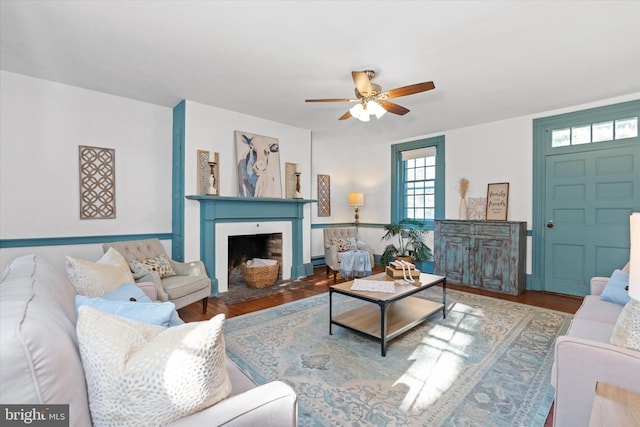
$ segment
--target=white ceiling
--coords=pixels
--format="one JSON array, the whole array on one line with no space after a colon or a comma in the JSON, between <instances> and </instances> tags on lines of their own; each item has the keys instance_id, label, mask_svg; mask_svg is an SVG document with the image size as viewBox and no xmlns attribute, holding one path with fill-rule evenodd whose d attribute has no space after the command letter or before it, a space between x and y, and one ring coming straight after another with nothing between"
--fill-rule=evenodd
<instances>
[{"instance_id":1,"label":"white ceiling","mask_svg":"<svg viewBox=\"0 0 640 427\"><path fill-rule=\"evenodd\" d=\"M349 138L366 142L390 141L576 105L640 91L640 1L184 1L1 1L0 17L0 67L5 70L170 107L174 107L182 98L311 130L315 136ZM385 90L429 80L435 81L435 90L393 100L411 110L406 116L388 115L365 124L354 119L337 121L351 104L303 102L308 98L349 98L353 96L352 70L375 69L379 73L375 81Z\"/></svg>"}]
</instances>

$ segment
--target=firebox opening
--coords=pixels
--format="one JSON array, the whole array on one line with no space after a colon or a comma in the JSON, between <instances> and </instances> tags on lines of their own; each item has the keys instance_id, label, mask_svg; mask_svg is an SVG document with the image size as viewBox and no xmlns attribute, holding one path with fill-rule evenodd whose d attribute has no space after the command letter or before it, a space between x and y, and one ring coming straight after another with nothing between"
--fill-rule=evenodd
<instances>
[{"instance_id":1,"label":"firebox opening","mask_svg":"<svg viewBox=\"0 0 640 427\"><path fill-rule=\"evenodd\" d=\"M270 234L240 235L228 237L228 280L229 286L236 285L244 282L244 278L242 268L242 263L255 258L276 259L280 266L278 276L278 280L282 280L282 233L272 233Z\"/></svg>"}]
</instances>

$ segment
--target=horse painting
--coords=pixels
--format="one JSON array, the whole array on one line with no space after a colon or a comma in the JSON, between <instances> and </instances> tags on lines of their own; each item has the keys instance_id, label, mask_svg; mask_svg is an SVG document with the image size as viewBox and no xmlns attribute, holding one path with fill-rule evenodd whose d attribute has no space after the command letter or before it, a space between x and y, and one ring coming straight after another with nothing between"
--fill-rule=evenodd
<instances>
[{"instance_id":1,"label":"horse painting","mask_svg":"<svg viewBox=\"0 0 640 427\"><path fill-rule=\"evenodd\" d=\"M236 131L236 146L238 157L237 172L239 195L243 197L282 197L280 170L279 145L278 139Z\"/></svg>"}]
</instances>

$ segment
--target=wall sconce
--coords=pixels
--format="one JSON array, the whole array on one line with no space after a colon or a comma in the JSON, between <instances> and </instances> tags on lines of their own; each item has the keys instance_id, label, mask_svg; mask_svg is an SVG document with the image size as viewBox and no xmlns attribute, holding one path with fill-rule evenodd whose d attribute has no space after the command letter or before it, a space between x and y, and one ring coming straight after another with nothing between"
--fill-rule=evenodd
<instances>
[{"instance_id":1,"label":"wall sconce","mask_svg":"<svg viewBox=\"0 0 640 427\"><path fill-rule=\"evenodd\" d=\"M364 193L351 192L348 196L348 204L354 206L355 217L355 221L356 227L359 223L359 206L364 206L365 203L364 198Z\"/></svg>"}]
</instances>

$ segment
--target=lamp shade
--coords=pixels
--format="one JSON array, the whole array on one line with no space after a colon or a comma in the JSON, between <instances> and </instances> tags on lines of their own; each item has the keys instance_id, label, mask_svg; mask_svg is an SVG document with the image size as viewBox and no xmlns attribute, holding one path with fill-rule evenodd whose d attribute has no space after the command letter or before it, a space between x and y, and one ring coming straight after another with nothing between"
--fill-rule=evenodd
<instances>
[{"instance_id":1,"label":"lamp shade","mask_svg":"<svg viewBox=\"0 0 640 427\"><path fill-rule=\"evenodd\" d=\"M364 206L365 203L364 198L364 193L352 192L350 192L348 198L348 203L349 205L358 206Z\"/></svg>"}]
</instances>

